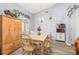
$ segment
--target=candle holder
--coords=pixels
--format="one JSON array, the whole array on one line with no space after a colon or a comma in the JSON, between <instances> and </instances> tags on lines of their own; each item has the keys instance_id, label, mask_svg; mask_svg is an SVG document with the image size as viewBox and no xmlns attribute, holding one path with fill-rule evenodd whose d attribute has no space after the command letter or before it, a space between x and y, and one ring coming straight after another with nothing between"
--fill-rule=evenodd
<instances>
[{"instance_id":1,"label":"candle holder","mask_svg":"<svg viewBox=\"0 0 79 59\"><path fill-rule=\"evenodd\" d=\"M38 33L38 35L42 35L41 34L40 30L41 31L40 25L37 29Z\"/></svg>"}]
</instances>

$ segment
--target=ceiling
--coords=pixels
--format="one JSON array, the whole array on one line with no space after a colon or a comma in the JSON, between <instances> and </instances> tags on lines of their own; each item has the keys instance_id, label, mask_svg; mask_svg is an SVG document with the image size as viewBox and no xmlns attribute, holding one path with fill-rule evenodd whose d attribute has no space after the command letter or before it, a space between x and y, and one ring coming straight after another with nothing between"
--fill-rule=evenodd
<instances>
[{"instance_id":1,"label":"ceiling","mask_svg":"<svg viewBox=\"0 0 79 59\"><path fill-rule=\"evenodd\" d=\"M33 14L45 9L55 5L57 3L18 3L20 6L24 8L28 11Z\"/></svg>"}]
</instances>

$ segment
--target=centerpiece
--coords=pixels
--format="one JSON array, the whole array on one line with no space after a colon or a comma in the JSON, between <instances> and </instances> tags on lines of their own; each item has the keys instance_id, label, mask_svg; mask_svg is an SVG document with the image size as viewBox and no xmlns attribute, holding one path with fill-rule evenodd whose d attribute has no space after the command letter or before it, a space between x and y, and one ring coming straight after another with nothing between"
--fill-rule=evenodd
<instances>
[{"instance_id":1,"label":"centerpiece","mask_svg":"<svg viewBox=\"0 0 79 59\"><path fill-rule=\"evenodd\" d=\"M38 33L38 35L41 35L41 29L40 25L37 29Z\"/></svg>"}]
</instances>

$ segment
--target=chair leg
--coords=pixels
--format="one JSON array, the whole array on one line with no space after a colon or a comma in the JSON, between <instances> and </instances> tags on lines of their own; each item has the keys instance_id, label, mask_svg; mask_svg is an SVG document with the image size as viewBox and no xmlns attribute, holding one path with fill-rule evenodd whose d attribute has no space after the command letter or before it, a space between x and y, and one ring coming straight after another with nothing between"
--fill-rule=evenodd
<instances>
[{"instance_id":1,"label":"chair leg","mask_svg":"<svg viewBox=\"0 0 79 59\"><path fill-rule=\"evenodd\" d=\"M25 51L23 49L22 54L23 55L25 55Z\"/></svg>"},{"instance_id":2,"label":"chair leg","mask_svg":"<svg viewBox=\"0 0 79 59\"><path fill-rule=\"evenodd\" d=\"M30 55L32 55L32 52L30 52Z\"/></svg>"},{"instance_id":3,"label":"chair leg","mask_svg":"<svg viewBox=\"0 0 79 59\"><path fill-rule=\"evenodd\" d=\"M48 55L52 53L50 48L45 48L44 50L44 54Z\"/></svg>"}]
</instances>

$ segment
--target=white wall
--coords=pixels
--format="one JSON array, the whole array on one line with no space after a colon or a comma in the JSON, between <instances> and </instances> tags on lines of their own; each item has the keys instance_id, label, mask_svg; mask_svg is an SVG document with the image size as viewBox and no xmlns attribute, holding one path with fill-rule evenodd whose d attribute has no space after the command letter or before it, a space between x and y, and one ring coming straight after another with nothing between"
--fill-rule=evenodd
<instances>
[{"instance_id":1,"label":"white wall","mask_svg":"<svg viewBox=\"0 0 79 59\"><path fill-rule=\"evenodd\" d=\"M67 15L67 8L72 4L62 3L64 4L60 3L62 4L57 4L54 6L48 9L42 11L33 15L34 17L34 27L35 25L34 29L36 30L40 23L39 19L40 21L40 18L44 17L42 18L44 18L44 22L42 24L42 29L47 32L51 32L53 37L56 38L56 24L62 23L66 24L66 43L68 43L69 45L70 41L71 41L69 35L70 37L69 26L69 22L70 24L69 19ZM52 20L49 20L49 17L52 16ZM48 14L45 13L46 10L48 10Z\"/></svg>"},{"instance_id":2,"label":"white wall","mask_svg":"<svg viewBox=\"0 0 79 59\"><path fill-rule=\"evenodd\" d=\"M56 38L56 24L62 23L66 24L66 43L69 44L70 44L75 41L74 38L75 36L78 37L79 35L79 25L78 27L79 23L79 9L76 10L76 12L75 17L73 14L72 18L68 18L67 13L67 8L71 5L73 4L62 3L64 4L60 3L62 4L57 4L54 6L47 9L41 11L35 14L30 15L32 14L28 12L28 11L17 4L12 4L14 3L10 4L4 3L6 4L0 4L0 14L3 14L3 10L8 9L12 9L10 10L15 9L17 9L31 16L31 17L30 21L28 18L28 20L25 24L25 27L22 28L25 28L25 31L32 30L36 30L39 25L41 24L42 29L46 32L51 32L53 37ZM75 35L71 35L71 27L73 28L75 27L76 25L76 29L75 32L77 33L72 32L72 34L76 34ZM42 23L40 23L40 19L43 18L44 18L44 22ZM52 18L52 20L49 20L50 15ZM76 23L74 27L73 27L74 23L75 20L76 22ZM73 20L74 21L70 24L71 21L69 20ZM47 11L48 9L48 13L45 13L45 11Z\"/></svg>"},{"instance_id":3,"label":"white wall","mask_svg":"<svg viewBox=\"0 0 79 59\"><path fill-rule=\"evenodd\" d=\"M76 11L76 38L78 38L79 36L79 7Z\"/></svg>"},{"instance_id":4,"label":"white wall","mask_svg":"<svg viewBox=\"0 0 79 59\"><path fill-rule=\"evenodd\" d=\"M0 3L0 14L3 14L3 11L7 9L11 10L16 9L23 12L24 13L30 15L30 14L27 10L23 8L19 5L16 3Z\"/></svg>"},{"instance_id":5,"label":"white wall","mask_svg":"<svg viewBox=\"0 0 79 59\"><path fill-rule=\"evenodd\" d=\"M69 31L69 33L68 31L69 35L69 40L67 40L67 44L68 43L74 44L76 40L79 36L79 8L77 9L73 12L72 16L68 18L69 22L69 29L68 27Z\"/></svg>"}]
</instances>

